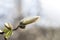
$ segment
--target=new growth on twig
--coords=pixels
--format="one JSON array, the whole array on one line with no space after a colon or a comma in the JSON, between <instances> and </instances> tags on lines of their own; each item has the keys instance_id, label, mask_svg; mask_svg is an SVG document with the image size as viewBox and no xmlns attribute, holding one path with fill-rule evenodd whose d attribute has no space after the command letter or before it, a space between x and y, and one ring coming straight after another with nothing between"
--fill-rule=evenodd
<instances>
[{"instance_id":1,"label":"new growth on twig","mask_svg":"<svg viewBox=\"0 0 60 40\"><path fill-rule=\"evenodd\" d=\"M26 25L30 24L36 21L39 17L40 16L34 16L36 17L31 17L25 18L20 21L18 26L14 29L12 29L13 26L9 23L5 23L4 25L5 27L3 31L0 30L0 34L4 35L4 39L7 40L8 40L8 38L12 35L13 31L15 31L19 28L25 29Z\"/></svg>"}]
</instances>

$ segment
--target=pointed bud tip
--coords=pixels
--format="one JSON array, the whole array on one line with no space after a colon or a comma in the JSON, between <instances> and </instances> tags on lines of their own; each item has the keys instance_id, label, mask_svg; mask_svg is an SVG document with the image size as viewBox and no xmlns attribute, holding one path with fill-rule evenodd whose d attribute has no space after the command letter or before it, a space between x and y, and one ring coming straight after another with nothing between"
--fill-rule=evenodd
<instances>
[{"instance_id":1,"label":"pointed bud tip","mask_svg":"<svg viewBox=\"0 0 60 40\"><path fill-rule=\"evenodd\" d=\"M6 28L12 28L12 25L11 24L6 22L5 24L4 24Z\"/></svg>"},{"instance_id":2,"label":"pointed bud tip","mask_svg":"<svg viewBox=\"0 0 60 40\"><path fill-rule=\"evenodd\" d=\"M39 16L35 16L36 19L39 19L41 17Z\"/></svg>"},{"instance_id":3,"label":"pointed bud tip","mask_svg":"<svg viewBox=\"0 0 60 40\"><path fill-rule=\"evenodd\" d=\"M40 18L40 16L35 16L36 18Z\"/></svg>"},{"instance_id":4,"label":"pointed bud tip","mask_svg":"<svg viewBox=\"0 0 60 40\"><path fill-rule=\"evenodd\" d=\"M8 27L9 27L8 23L3 24Z\"/></svg>"},{"instance_id":5,"label":"pointed bud tip","mask_svg":"<svg viewBox=\"0 0 60 40\"><path fill-rule=\"evenodd\" d=\"M34 22L41 17L39 16L32 16L34 17L30 17L22 19L21 22L26 25Z\"/></svg>"}]
</instances>

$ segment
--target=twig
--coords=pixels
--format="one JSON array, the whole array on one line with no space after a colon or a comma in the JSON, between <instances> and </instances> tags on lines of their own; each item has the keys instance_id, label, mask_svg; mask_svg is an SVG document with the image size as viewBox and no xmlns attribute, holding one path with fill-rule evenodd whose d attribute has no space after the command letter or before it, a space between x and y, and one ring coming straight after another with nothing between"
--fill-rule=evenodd
<instances>
[{"instance_id":1,"label":"twig","mask_svg":"<svg viewBox=\"0 0 60 40\"><path fill-rule=\"evenodd\" d=\"M13 29L13 31L15 31L20 27L15 27L17 28Z\"/></svg>"},{"instance_id":2,"label":"twig","mask_svg":"<svg viewBox=\"0 0 60 40\"><path fill-rule=\"evenodd\" d=\"M25 23L24 25L21 21L20 24L14 29L12 30L15 31L19 28L20 28L24 29L25 27Z\"/></svg>"}]
</instances>

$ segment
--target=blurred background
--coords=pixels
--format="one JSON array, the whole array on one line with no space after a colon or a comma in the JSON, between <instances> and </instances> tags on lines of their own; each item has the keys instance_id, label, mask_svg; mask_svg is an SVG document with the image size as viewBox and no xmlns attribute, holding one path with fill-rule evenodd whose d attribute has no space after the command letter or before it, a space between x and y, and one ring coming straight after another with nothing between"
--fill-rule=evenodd
<instances>
[{"instance_id":1,"label":"blurred background","mask_svg":"<svg viewBox=\"0 0 60 40\"><path fill-rule=\"evenodd\" d=\"M38 21L35 23L28 25L27 25L25 29L18 29L18 30L13 32L13 35L8 39L11 40L60 40L60 0L0 0L0 29L2 30L4 27L4 23L7 22L11 23L13 26L13 28L17 28L16 27L19 23L20 20L27 17L37 16L41 16L40 17L39 21ZM1 34L0 36L1 36L0 39L0 40L4 40L2 35Z\"/></svg>"}]
</instances>

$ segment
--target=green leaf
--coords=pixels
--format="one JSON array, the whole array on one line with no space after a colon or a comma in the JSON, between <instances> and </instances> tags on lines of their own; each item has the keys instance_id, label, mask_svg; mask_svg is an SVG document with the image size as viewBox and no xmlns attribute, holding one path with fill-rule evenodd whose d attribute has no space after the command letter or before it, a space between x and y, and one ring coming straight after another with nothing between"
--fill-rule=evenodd
<instances>
[{"instance_id":1,"label":"green leaf","mask_svg":"<svg viewBox=\"0 0 60 40\"><path fill-rule=\"evenodd\" d=\"M4 32L4 36L7 40L12 34L12 29L10 30L6 28L2 31Z\"/></svg>"},{"instance_id":2,"label":"green leaf","mask_svg":"<svg viewBox=\"0 0 60 40\"><path fill-rule=\"evenodd\" d=\"M5 33L6 32L4 35L4 37L8 39L12 34L12 30L7 31L6 29Z\"/></svg>"},{"instance_id":3,"label":"green leaf","mask_svg":"<svg viewBox=\"0 0 60 40\"><path fill-rule=\"evenodd\" d=\"M2 31L5 33L6 33L10 30L6 28Z\"/></svg>"}]
</instances>

